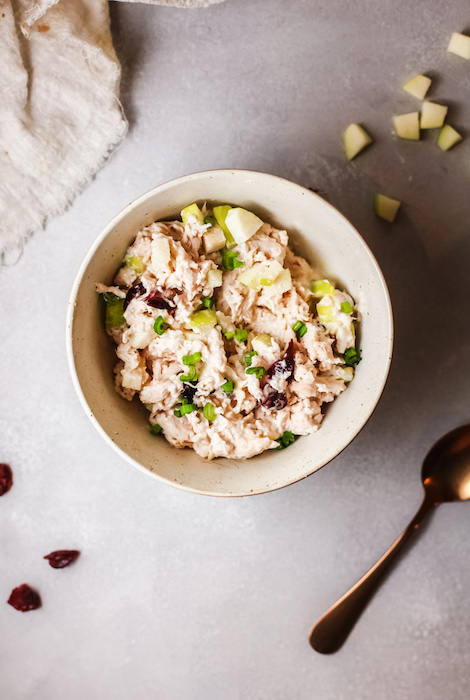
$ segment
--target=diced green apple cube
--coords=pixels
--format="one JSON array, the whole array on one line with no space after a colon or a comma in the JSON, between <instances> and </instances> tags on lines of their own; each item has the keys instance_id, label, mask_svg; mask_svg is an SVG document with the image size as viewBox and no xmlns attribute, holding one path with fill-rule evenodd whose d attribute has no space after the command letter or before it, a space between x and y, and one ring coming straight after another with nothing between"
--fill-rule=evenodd
<instances>
[{"instance_id":1,"label":"diced green apple cube","mask_svg":"<svg viewBox=\"0 0 470 700\"><path fill-rule=\"evenodd\" d=\"M321 298L326 295L335 295L335 288L327 279L314 281L311 285L311 290L313 298Z\"/></svg>"},{"instance_id":2,"label":"diced green apple cube","mask_svg":"<svg viewBox=\"0 0 470 700\"><path fill-rule=\"evenodd\" d=\"M151 271L157 274L168 269L171 258L171 253L169 240L164 236L160 236L152 240L151 247Z\"/></svg>"},{"instance_id":3,"label":"diced green apple cube","mask_svg":"<svg viewBox=\"0 0 470 700\"><path fill-rule=\"evenodd\" d=\"M419 99L423 100L432 82L430 78L423 75L416 75L409 80L403 85L403 89L410 94Z\"/></svg>"},{"instance_id":4,"label":"diced green apple cube","mask_svg":"<svg viewBox=\"0 0 470 700\"><path fill-rule=\"evenodd\" d=\"M250 268L241 272L238 278L241 284L259 292L263 287L271 287L278 277L283 272L283 268L278 261L272 261L269 265L262 263L256 263Z\"/></svg>"},{"instance_id":5,"label":"diced green apple cube","mask_svg":"<svg viewBox=\"0 0 470 700\"><path fill-rule=\"evenodd\" d=\"M214 327L217 323L217 317L216 312L212 309L203 309L192 314L190 319L189 324L192 329L197 329L201 330L207 328Z\"/></svg>"},{"instance_id":6,"label":"diced green apple cube","mask_svg":"<svg viewBox=\"0 0 470 700\"><path fill-rule=\"evenodd\" d=\"M259 229L263 225L263 221L257 216L254 213L240 207L236 207L230 209L227 213L225 221L226 226L230 232L237 244L242 244L251 238Z\"/></svg>"},{"instance_id":7,"label":"diced green apple cube","mask_svg":"<svg viewBox=\"0 0 470 700\"><path fill-rule=\"evenodd\" d=\"M403 139L412 140L420 140L419 111L405 114L393 116L393 122L397 136Z\"/></svg>"},{"instance_id":8,"label":"diced green apple cube","mask_svg":"<svg viewBox=\"0 0 470 700\"><path fill-rule=\"evenodd\" d=\"M345 131L343 136L344 140L344 146L347 159L351 160L355 157L367 146L372 143L372 138L360 124L351 124Z\"/></svg>"},{"instance_id":9,"label":"diced green apple cube","mask_svg":"<svg viewBox=\"0 0 470 700\"><path fill-rule=\"evenodd\" d=\"M422 108L420 126L423 129L439 128L443 126L448 109L449 107L430 102L424 102Z\"/></svg>"},{"instance_id":10,"label":"diced green apple cube","mask_svg":"<svg viewBox=\"0 0 470 700\"><path fill-rule=\"evenodd\" d=\"M256 351L258 354L262 355L265 350L272 345L272 338L268 333L263 333L254 337L251 342L252 349Z\"/></svg>"},{"instance_id":11,"label":"diced green apple cube","mask_svg":"<svg viewBox=\"0 0 470 700\"><path fill-rule=\"evenodd\" d=\"M213 212L215 219L225 235L227 248L231 248L235 247L236 243L231 233L227 227L225 222L228 212L233 208L229 205L222 205L214 207Z\"/></svg>"},{"instance_id":12,"label":"diced green apple cube","mask_svg":"<svg viewBox=\"0 0 470 700\"><path fill-rule=\"evenodd\" d=\"M227 243L225 235L221 228L217 227L210 228L210 230L203 234L203 239L204 247L206 254L208 254L220 250L225 247Z\"/></svg>"},{"instance_id":13,"label":"diced green apple cube","mask_svg":"<svg viewBox=\"0 0 470 700\"><path fill-rule=\"evenodd\" d=\"M401 203L400 201L390 198L382 194L376 194L374 200L374 206L376 215L381 218L389 222L393 222L395 218Z\"/></svg>"},{"instance_id":14,"label":"diced green apple cube","mask_svg":"<svg viewBox=\"0 0 470 700\"><path fill-rule=\"evenodd\" d=\"M265 287L264 293L275 296L279 296L292 289L292 280L291 273L289 269L284 269L278 276L270 286Z\"/></svg>"},{"instance_id":15,"label":"diced green apple cube","mask_svg":"<svg viewBox=\"0 0 470 700\"><path fill-rule=\"evenodd\" d=\"M214 288L222 286L222 279L223 275L222 270L218 269L210 269L207 275L207 286Z\"/></svg>"},{"instance_id":16,"label":"diced green apple cube","mask_svg":"<svg viewBox=\"0 0 470 700\"><path fill-rule=\"evenodd\" d=\"M193 203L182 210L181 213L182 220L184 224L188 223L192 217L195 217L198 224L204 224L204 217L201 210L197 204Z\"/></svg>"},{"instance_id":17,"label":"diced green apple cube","mask_svg":"<svg viewBox=\"0 0 470 700\"><path fill-rule=\"evenodd\" d=\"M352 381L354 377L354 371L353 367L345 366L347 367L337 367L336 371L338 378L342 379L343 381L348 382Z\"/></svg>"},{"instance_id":18,"label":"diced green apple cube","mask_svg":"<svg viewBox=\"0 0 470 700\"><path fill-rule=\"evenodd\" d=\"M453 33L449 44L447 50L448 51L468 60L470 60L470 37L459 33Z\"/></svg>"},{"instance_id":19,"label":"diced green apple cube","mask_svg":"<svg viewBox=\"0 0 470 700\"><path fill-rule=\"evenodd\" d=\"M450 125L444 125L440 132L438 140L438 147L445 151L450 149L457 143L462 140L462 136Z\"/></svg>"}]
</instances>

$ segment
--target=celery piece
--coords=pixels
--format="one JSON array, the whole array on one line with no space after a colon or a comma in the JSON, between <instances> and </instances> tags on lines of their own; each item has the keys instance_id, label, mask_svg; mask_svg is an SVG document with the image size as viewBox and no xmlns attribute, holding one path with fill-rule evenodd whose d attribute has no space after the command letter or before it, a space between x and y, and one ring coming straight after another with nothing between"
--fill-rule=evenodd
<instances>
[{"instance_id":1,"label":"celery piece","mask_svg":"<svg viewBox=\"0 0 470 700\"><path fill-rule=\"evenodd\" d=\"M204 218L202 212L197 204L194 203L182 209L181 214L182 220L185 225L187 223L191 216L195 217L199 224L204 224Z\"/></svg>"},{"instance_id":2,"label":"celery piece","mask_svg":"<svg viewBox=\"0 0 470 700\"><path fill-rule=\"evenodd\" d=\"M216 312L212 309L203 309L192 314L189 324L191 328L196 329L202 329L205 327L214 327L217 323L217 319Z\"/></svg>"},{"instance_id":3,"label":"celery piece","mask_svg":"<svg viewBox=\"0 0 470 700\"><path fill-rule=\"evenodd\" d=\"M228 340L230 340L234 338L235 334L233 331L228 331L224 332L224 337Z\"/></svg>"},{"instance_id":4,"label":"celery piece","mask_svg":"<svg viewBox=\"0 0 470 700\"><path fill-rule=\"evenodd\" d=\"M321 298L326 295L335 295L335 288L328 280L324 279L325 280L319 280L312 282L311 287L312 296L315 298Z\"/></svg>"},{"instance_id":5,"label":"celery piece","mask_svg":"<svg viewBox=\"0 0 470 700\"><path fill-rule=\"evenodd\" d=\"M105 318L106 328L110 330L113 329L118 329L127 326L124 316L124 300L114 295L108 293L103 296L106 302L106 314Z\"/></svg>"},{"instance_id":6,"label":"celery piece","mask_svg":"<svg viewBox=\"0 0 470 700\"><path fill-rule=\"evenodd\" d=\"M125 258L125 264L130 267L139 275L143 274L146 270L146 266L143 262L142 257L138 256L129 256Z\"/></svg>"},{"instance_id":7,"label":"celery piece","mask_svg":"<svg viewBox=\"0 0 470 700\"><path fill-rule=\"evenodd\" d=\"M224 234L226 239L228 248L233 248L236 244L235 240L227 227L225 222L227 214L232 207L229 205L222 205L214 207L213 212L217 222Z\"/></svg>"},{"instance_id":8,"label":"celery piece","mask_svg":"<svg viewBox=\"0 0 470 700\"><path fill-rule=\"evenodd\" d=\"M330 306L317 304L317 311L320 321L324 323L333 321L334 314L334 310L333 306Z\"/></svg>"},{"instance_id":9,"label":"celery piece","mask_svg":"<svg viewBox=\"0 0 470 700\"><path fill-rule=\"evenodd\" d=\"M346 302L342 302L340 308L341 308L341 312L349 314L352 313L352 309L351 305L347 300Z\"/></svg>"}]
</instances>

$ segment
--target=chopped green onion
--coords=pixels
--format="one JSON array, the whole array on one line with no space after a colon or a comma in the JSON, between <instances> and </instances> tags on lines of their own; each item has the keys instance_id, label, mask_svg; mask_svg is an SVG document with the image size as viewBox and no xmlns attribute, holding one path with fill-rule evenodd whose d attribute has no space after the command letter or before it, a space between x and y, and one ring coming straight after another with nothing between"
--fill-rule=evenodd
<instances>
[{"instance_id":1,"label":"chopped green onion","mask_svg":"<svg viewBox=\"0 0 470 700\"><path fill-rule=\"evenodd\" d=\"M239 342L245 342L248 338L248 331L245 329L236 329L235 332L235 339Z\"/></svg>"},{"instance_id":2,"label":"chopped green onion","mask_svg":"<svg viewBox=\"0 0 470 700\"><path fill-rule=\"evenodd\" d=\"M155 320L154 327L155 332L159 335L162 335L169 326L164 320L162 316L157 316L159 317Z\"/></svg>"},{"instance_id":3,"label":"chopped green onion","mask_svg":"<svg viewBox=\"0 0 470 700\"><path fill-rule=\"evenodd\" d=\"M215 409L213 404L209 402L204 406L203 411L203 416L210 422L214 421L216 417Z\"/></svg>"},{"instance_id":4,"label":"chopped green onion","mask_svg":"<svg viewBox=\"0 0 470 700\"><path fill-rule=\"evenodd\" d=\"M188 404L190 403L188 399L183 396L182 396L180 400L183 405Z\"/></svg>"},{"instance_id":5,"label":"chopped green onion","mask_svg":"<svg viewBox=\"0 0 470 700\"><path fill-rule=\"evenodd\" d=\"M183 382L192 382L197 380L197 374L196 369L194 365L189 366L189 367L186 375L180 375L179 379Z\"/></svg>"},{"instance_id":6,"label":"chopped green onion","mask_svg":"<svg viewBox=\"0 0 470 700\"><path fill-rule=\"evenodd\" d=\"M150 434L155 435L157 435L163 431L162 427L160 425L156 424L155 424L151 426L149 430Z\"/></svg>"},{"instance_id":7,"label":"chopped green onion","mask_svg":"<svg viewBox=\"0 0 470 700\"><path fill-rule=\"evenodd\" d=\"M211 216L205 216L203 222L204 220L204 224L210 224L211 227L215 226L217 223L215 217Z\"/></svg>"},{"instance_id":8,"label":"chopped green onion","mask_svg":"<svg viewBox=\"0 0 470 700\"><path fill-rule=\"evenodd\" d=\"M352 308L350 303L346 301L341 303L341 312L346 313L350 313L352 312Z\"/></svg>"},{"instance_id":9,"label":"chopped green onion","mask_svg":"<svg viewBox=\"0 0 470 700\"><path fill-rule=\"evenodd\" d=\"M251 366L252 362L252 358L258 354L256 351L252 350L244 355L244 361L246 366L249 367Z\"/></svg>"},{"instance_id":10,"label":"chopped green onion","mask_svg":"<svg viewBox=\"0 0 470 700\"><path fill-rule=\"evenodd\" d=\"M144 404L145 407L149 412L153 412L153 404L146 404L148 403Z\"/></svg>"},{"instance_id":11,"label":"chopped green onion","mask_svg":"<svg viewBox=\"0 0 470 700\"><path fill-rule=\"evenodd\" d=\"M234 338L235 334L233 331L228 331L224 333L225 338L228 340L230 340Z\"/></svg>"},{"instance_id":12,"label":"chopped green onion","mask_svg":"<svg viewBox=\"0 0 470 700\"><path fill-rule=\"evenodd\" d=\"M202 297L201 299L201 303L203 307L207 308L211 308L212 307L214 303L214 299L212 298Z\"/></svg>"},{"instance_id":13,"label":"chopped green onion","mask_svg":"<svg viewBox=\"0 0 470 700\"><path fill-rule=\"evenodd\" d=\"M193 404L186 404L182 405L180 410L181 416L192 413L193 412L197 409L197 405L192 403Z\"/></svg>"},{"instance_id":14,"label":"chopped green onion","mask_svg":"<svg viewBox=\"0 0 470 700\"><path fill-rule=\"evenodd\" d=\"M284 431L283 435L279 438L278 437L277 441L279 444L278 450L280 450L284 449L293 443L298 438L290 431Z\"/></svg>"},{"instance_id":15,"label":"chopped green onion","mask_svg":"<svg viewBox=\"0 0 470 700\"><path fill-rule=\"evenodd\" d=\"M174 411L174 415L177 417L181 417L182 415L181 410L177 409L175 410Z\"/></svg>"},{"instance_id":16,"label":"chopped green onion","mask_svg":"<svg viewBox=\"0 0 470 700\"><path fill-rule=\"evenodd\" d=\"M250 367L246 369L246 373L249 374L254 374L258 379L262 377L266 374L267 370L264 367L258 366L254 367Z\"/></svg>"},{"instance_id":17,"label":"chopped green onion","mask_svg":"<svg viewBox=\"0 0 470 700\"><path fill-rule=\"evenodd\" d=\"M189 355L183 356L182 360L184 365L194 365L202 360L202 357L200 352L196 352L194 353Z\"/></svg>"},{"instance_id":18,"label":"chopped green onion","mask_svg":"<svg viewBox=\"0 0 470 700\"><path fill-rule=\"evenodd\" d=\"M292 327L297 336L297 338L300 338L304 336L308 330L305 324L299 320L297 321L296 321Z\"/></svg>"},{"instance_id":19,"label":"chopped green onion","mask_svg":"<svg viewBox=\"0 0 470 700\"><path fill-rule=\"evenodd\" d=\"M360 362L361 358L361 353L357 351L354 347L350 347L345 350L343 357L345 364L352 367L356 365Z\"/></svg>"},{"instance_id":20,"label":"chopped green onion","mask_svg":"<svg viewBox=\"0 0 470 700\"><path fill-rule=\"evenodd\" d=\"M127 324L124 315L124 300L117 296L111 293L104 293L103 297L106 303L106 312L105 321L107 329L118 329L128 325Z\"/></svg>"},{"instance_id":21,"label":"chopped green onion","mask_svg":"<svg viewBox=\"0 0 470 700\"><path fill-rule=\"evenodd\" d=\"M234 388L234 383L232 380L228 380L222 385L222 389L225 393L229 393L233 392Z\"/></svg>"},{"instance_id":22,"label":"chopped green onion","mask_svg":"<svg viewBox=\"0 0 470 700\"><path fill-rule=\"evenodd\" d=\"M222 261L223 265L226 269L230 271L236 269L234 268L239 268L243 267L243 262L237 259L238 253L234 251L227 250L222 257Z\"/></svg>"}]
</instances>

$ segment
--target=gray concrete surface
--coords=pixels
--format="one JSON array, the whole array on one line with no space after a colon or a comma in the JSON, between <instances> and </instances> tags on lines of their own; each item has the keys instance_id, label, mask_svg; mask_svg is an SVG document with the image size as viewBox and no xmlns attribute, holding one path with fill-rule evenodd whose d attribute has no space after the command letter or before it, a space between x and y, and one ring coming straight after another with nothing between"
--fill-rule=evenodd
<instances>
[{"instance_id":1,"label":"gray concrete surface","mask_svg":"<svg viewBox=\"0 0 470 700\"><path fill-rule=\"evenodd\" d=\"M15 488L0 501L0 601L24 580L41 590L43 609L25 616L0 604L0 697L4 700L410 700L468 699L470 692L470 504L443 505L377 594L344 648L332 657L321 657L306 642L313 622L386 550L421 503L420 464L429 446L445 431L470 420L469 377L470 138L447 154L438 151L432 131L419 143L398 142L391 132L391 115L416 110L420 104L401 90L403 81L422 70L436 78L429 96L450 105L449 122L470 136L470 63L445 52L450 33L470 28L467 2L339 0L227 0L224 4L196 11L116 3L110 6L116 49L123 66L122 101L132 127L126 140L71 209L30 240L18 265L0 272L2 401L0 459L13 465ZM237 500L197 497L153 482L121 460L104 443L81 409L69 379L64 346L65 311L72 281L84 254L103 226L129 201L157 184L186 173L218 167L239 167L271 172L320 189L355 224L376 255L389 284L396 321L395 355L388 384L373 417L348 449L323 470L300 483L269 495ZM356 120L366 125L377 142L350 165L341 150L341 130ZM378 190L404 201L393 227L374 218L370 196ZM40 558L53 549L81 548L82 558L71 568L55 572Z\"/></svg>"}]
</instances>

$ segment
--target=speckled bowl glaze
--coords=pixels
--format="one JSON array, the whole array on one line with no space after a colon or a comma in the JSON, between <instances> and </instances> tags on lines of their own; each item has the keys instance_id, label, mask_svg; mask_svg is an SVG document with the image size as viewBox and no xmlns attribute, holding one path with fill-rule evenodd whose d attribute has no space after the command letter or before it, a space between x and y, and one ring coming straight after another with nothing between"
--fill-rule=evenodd
<instances>
[{"instance_id":1,"label":"speckled bowl glaze","mask_svg":"<svg viewBox=\"0 0 470 700\"><path fill-rule=\"evenodd\" d=\"M384 388L390 365L393 342L393 325L391 305L384 278L370 250L351 224L336 210L319 196L301 186L272 175L242 170L216 170L189 175L156 187L123 209L101 233L83 261L72 288L67 317L67 354L73 382L81 403L94 425L106 441L118 454L140 470L166 483L194 493L218 496L238 496L264 493L293 483L315 472L339 454L361 430L373 411ZM247 208L275 226L287 229L293 248L349 292L358 303L361 314L360 344L363 357L352 383L326 410L322 425L317 432L299 439L284 451L271 450L248 460L217 459L210 462L202 460L191 449L175 449L162 438L151 436L148 429L148 411L136 400L131 403L125 401L114 391L113 370L116 349L104 331L103 311L95 290L95 281L111 283L128 246L142 227L155 221L176 218L182 207L194 201L230 203Z\"/></svg>"}]
</instances>

